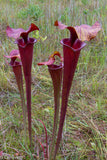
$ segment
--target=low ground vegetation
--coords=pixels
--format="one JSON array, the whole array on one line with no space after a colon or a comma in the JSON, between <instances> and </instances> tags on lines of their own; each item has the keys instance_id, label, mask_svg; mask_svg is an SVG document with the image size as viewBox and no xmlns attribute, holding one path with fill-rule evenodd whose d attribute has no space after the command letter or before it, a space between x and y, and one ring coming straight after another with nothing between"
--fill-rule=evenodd
<instances>
[{"instance_id":1,"label":"low ground vegetation","mask_svg":"<svg viewBox=\"0 0 107 160\"><path fill-rule=\"evenodd\" d=\"M58 30L54 26L54 21L57 19L65 24L72 26L83 24L93 25L97 19L102 25L102 29L96 38L90 42L87 42L88 44L81 53L70 94L65 124L63 132L63 136L59 153L57 157L58 160L62 159L67 160L106 160L106 153L107 155L106 145L107 113L106 115L107 107L107 89L107 72L106 63L107 43L106 12L107 6L105 0L100 1L98 0L92 1L85 0L73 1L66 0L62 1L45 0L47 1L40 0L35 2L34 0L0 0L0 73L0 154L3 152L4 159L35 159L36 156L43 158L42 151L38 142L39 138L44 144L45 140L44 131L42 124L36 120L40 118L46 125L49 137L51 136L54 111L53 107L54 103L51 78L46 67L37 67L38 62L47 60L50 54L57 50L62 54L62 47L59 42L63 38L68 37L68 31L63 32ZM13 28L28 28L31 22L36 24L40 29L40 33L36 32L31 35L39 40L38 41L34 48L34 55L32 71L32 118L33 126L34 152L32 156L28 146L24 146L24 133L22 121L23 121L23 117L21 108L20 97L14 76L10 68L6 63L3 55L9 55L10 51L17 48L17 46L13 45L14 41L7 39L6 30L7 25L9 25Z\"/></svg>"}]
</instances>

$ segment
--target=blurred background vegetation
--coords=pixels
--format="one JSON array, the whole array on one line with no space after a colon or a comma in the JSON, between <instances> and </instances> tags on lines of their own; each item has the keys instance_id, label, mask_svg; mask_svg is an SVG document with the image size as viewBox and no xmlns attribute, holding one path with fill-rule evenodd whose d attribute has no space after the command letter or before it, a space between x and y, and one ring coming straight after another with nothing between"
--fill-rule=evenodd
<instances>
[{"instance_id":1,"label":"blurred background vegetation","mask_svg":"<svg viewBox=\"0 0 107 160\"><path fill-rule=\"evenodd\" d=\"M37 120L39 117L45 124L48 130L49 140L52 132L54 109L54 103L51 79L46 66L38 67L37 63L41 61L46 61L50 55L55 51L59 51L61 54L63 53L61 43L60 45L60 40L69 36L69 32L66 30L62 31L53 26L56 19L67 25L74 26L84 24L93 25L97 20L102 24L102 29L94 40L87 42L87 45L81 52L70 95L66 119L63 134L62 142L59 154L57 157L58 160L97 160L106 160L106 152L107 154L106 146L107 112L107 68L106 64L107 60L107 22L106 18L107 4L106 0L66 0L0 0L0 151L3 151L4 159L9 158L18 159L18 158L27 160L32 159L37 159L37 153L39 158L43 159L43 154L38 142L38 139L45 143L43 126ZM7 38L6 33L6 28L8 25L13 28L21 28L28 29L31 23L35 23L40 28L40 32L35 32L31 33L31 36L37 38L37 42L34 47L34 54L32 72L32 118L33 128L34 150L33 156L31 153L28 146L24 146L24 139L23 120L19 94L14 76L10 66L8 66L4 58L4 55L8 55L12 49L17 49L17 45L15 44L13 39Z\"/></svg>"}]
</instances>

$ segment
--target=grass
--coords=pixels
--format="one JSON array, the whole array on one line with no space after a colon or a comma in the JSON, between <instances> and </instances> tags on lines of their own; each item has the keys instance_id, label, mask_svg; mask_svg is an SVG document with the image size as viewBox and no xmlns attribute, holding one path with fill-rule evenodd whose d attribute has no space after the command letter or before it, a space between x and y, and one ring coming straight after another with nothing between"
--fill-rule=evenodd
<instances>
[{"instance_id":1,"label":"grass","mask_svg":"<svg viewBox=\"0 0 107 160\"><path fill-rule=\"evenodd\" d=\"M47 60L49 55L57 50L62 53L62 47L59 42L63 38L69 36L67 31L61 31L55 28L53 24L57 19L65 24L74 26L85 23L92 25L98 20L102 25L102 29L98 34L96 38L90 42L87 42L87 46L82 50L70 94L66 119L63 133L63 137L59 153L57 157L58 160L62 159L67 160L105 160L107 152L106 147L106 140L107 118L106 112L107 108L107 102L106 97L107 89L107 73L106 60L107 47L106 8L107 10L106 0L98 0L90 1L86 0L70 1L66 0L62 1L54 0L45 0L47 1L40 0L36 2L33 0L0 0L0 73L0 151L3 151L4 159L37 159L43 158L42 150L38 141L39 140L45 143L45 135L43 127L36 119L41 119L45 124L48 130L49 140L51 136L54 112L53 107L54 102L53 97L52 85L50 77L46 67L38 67L36 64L41 61ZM22 121L23 120L19 93L16 84L15 79L10 67L6 63L3 55L8 55L12 49L17 48L17 46L13 45L14 41L7 38L5 30L7 25L9 25L14 28L21 28L27 29L30 23L35 23L40 29L39 35L33 32L33 36L37 37L38 42L35 46L32 73L32 118L33 126L34 152L32 156L28 146L24 146L24 133Z\"/></svg>"}]
</instances>

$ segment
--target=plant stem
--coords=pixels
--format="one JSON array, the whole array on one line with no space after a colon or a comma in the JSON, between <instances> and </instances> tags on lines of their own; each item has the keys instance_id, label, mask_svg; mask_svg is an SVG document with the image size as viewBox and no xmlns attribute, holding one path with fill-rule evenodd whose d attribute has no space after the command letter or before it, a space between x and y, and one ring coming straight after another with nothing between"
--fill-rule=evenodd
<instances>
[{"instance_id":1,"label":"plant stem","mask_svg":"<svg viewBox=\"0 0 107 160\"><path fill-rule=\"evenodd\" d=\"M26 91L27 105L28 119L28 129L29 133L30 145L32 151L32 137L31 124L31 75L27 75L29 76L25 76L26 87Z\"/></svg>"},{"instance_id":2,"label":"plant stem","mask_svg":"<svg viewBox=\"0 0 107 160\"><path fill-rule=\"evenodd\" d=\"M22 108L23 112L24 126L24 135L25 139L24 140L26 145L26 110L25 99L24 94L23 83L22 70L21 65L14 65L16 66L11 66L13 67L13 71L15 75L16 80L20 95Z\"/></svg>"},{"instance_id":3,"label":"plant stem","mask_svg":"<svg viewBox=\"0 0 107 160\"><path fill-rule=\"evenodd\" d=\"M57 98L56 105L54 105L58 107L55 107L54 120L54 124L52 136L52 139L50 151L49 160L52 160L53 158L53 152L55 145L56 136L57 132L57 129L59 117L59 112L60 102L60 98Z\"/></svg>"},{"instance_id":4,"label":"plant stem","mask_svg":"<svg viewBox=\"0 0 107 160\"><path fill-rule=\"evenodd\" d=\"M42 120L38 119L38 122L39 120L42 124L45 130L46 140L46 156L48 160L48 139L47 130L45 125Z\"/></svg>"},{"instance_id":5,"label":"plant stem","mask_svg":"<svg viewBox=\"0 0 107 160\"><path fill-rule=\"evenodd\" d=\"M48 68L53 82L54 92L54 100L55 106L54 119L54 123L52 136L52 140L50 150L49 160L52 160L53 159L53 155L54 151L53 153L54 150L56 137L57 131L57 129L59 117L60 101L60 92L61 88L62 76L62 70L63 66L61 66L53 65L49 67L48 65Z\"/></svg>"}]
</instances>

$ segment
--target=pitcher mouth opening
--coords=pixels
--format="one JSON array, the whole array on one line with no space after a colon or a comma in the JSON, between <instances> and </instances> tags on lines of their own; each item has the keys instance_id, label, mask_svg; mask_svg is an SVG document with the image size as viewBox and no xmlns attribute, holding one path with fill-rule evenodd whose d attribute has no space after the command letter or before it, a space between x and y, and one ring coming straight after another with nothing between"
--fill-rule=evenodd
<instances>
[{"instance_id":1,"label":"pitcher mouth opening","mask_svg":"<svg viewBox=\"0 0 107 160\"><path fill-rule=\"evenodd\" d=\"M49 69L51 70L55 70L62 69L64 65L63 64L63 63L58 64L60 65L53 64L48 66Z\"/></svg>"},{"instance_id":2,"label":"pitcher mouth opening","mask_svg":"<svg viewBox=\"0 0 107 160\"><path fill-rule=\"evenodd\" d=\"M64 38L66 39L63 39L59 42L64 46L68 47L74 52L75 52L79 51L86 46L86 43L81 41L82 40L76 39L73 45L71 47L71 43L69 38Z\"/></svg>"},{"instance_id":3,"label":"pitcher mouth opening","mask_svg":"<svg viewBox=\"0 0 107 160\"><path fill-rule=\"evenodd\" d=\"M14 42L20 46L20 47L24 48L29 44L33 44L37 42L38 41L34 38L29 38L27 43L26 44L22 38L17 40Z\"/></svg>"}]
</instances>

